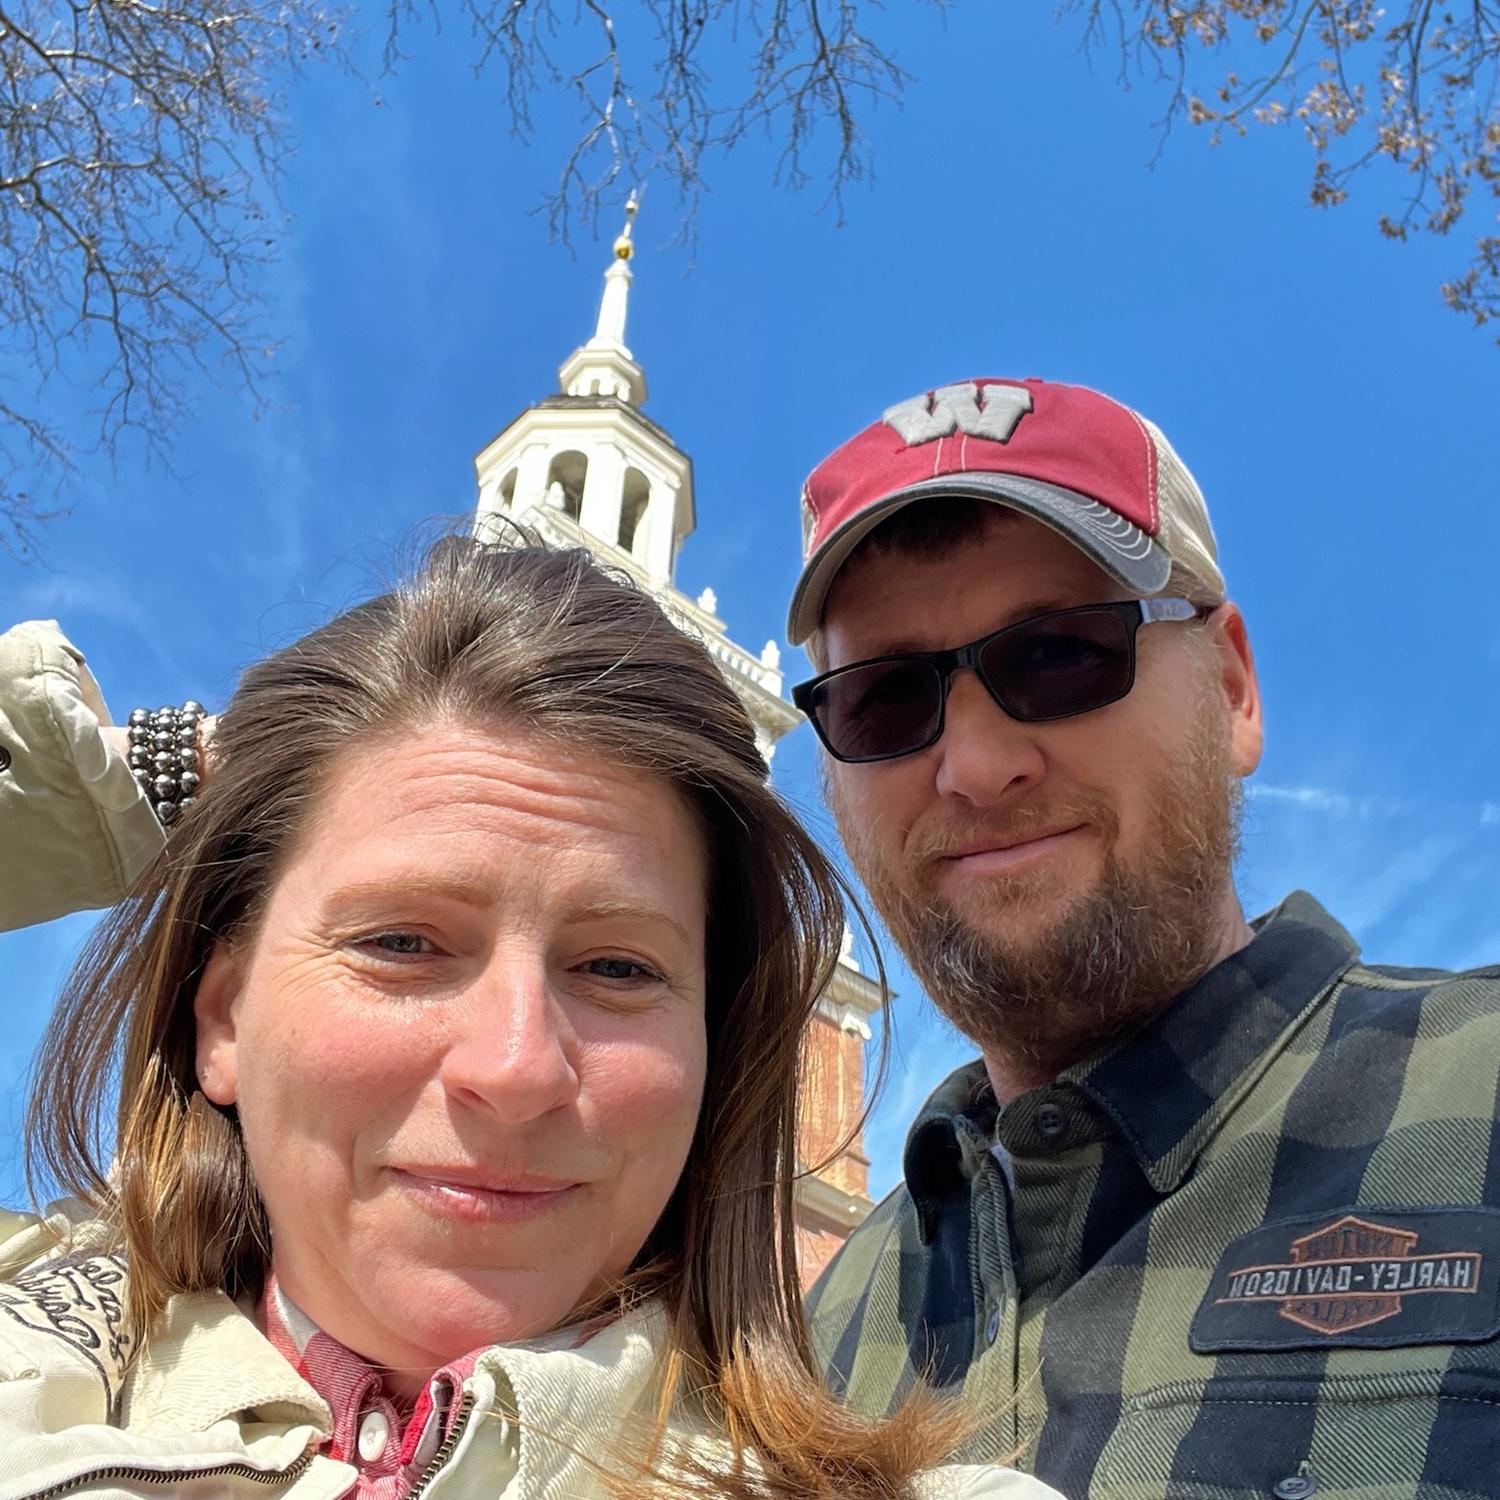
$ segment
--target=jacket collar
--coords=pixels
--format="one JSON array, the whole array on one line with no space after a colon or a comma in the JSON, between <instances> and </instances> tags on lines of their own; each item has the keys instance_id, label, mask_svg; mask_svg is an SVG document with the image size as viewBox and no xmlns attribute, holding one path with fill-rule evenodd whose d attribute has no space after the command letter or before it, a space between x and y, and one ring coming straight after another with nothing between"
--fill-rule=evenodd
<instances>
[{"instance_id":1,"label":"jacket collar","mask_svg":"<svg viewBox=\"0 0 1500 1500\"><path fill-rule=\"evenodd\" d=\"M1094 1061L1063 1075L1076 1083L1114 1121L1155 1190L1173 1192L1225 1120L1359 956L1353 938L1309 894L1297 891L1254 925L1256 936L1248 946L1221 962L1139 1034Z\"/></svg>"},{"instance_id":2,"label":"jacket collar","mask_svg":"<svg viewBox=\"0 0 1500 1500\"><path fill-rule=\"evenodd\" d=\"M605 1495L596 1464L616 1462L625 1473L637 1451L631 1444L655 1422L667 1328L661 1308L650 1303L613 1321L562 1329L522 1344L493 1346L476 1355L472 1372L487 1418L472 1420L466 1445L495 1448L484 1460L470 1454L464 1467L499 1466L507 1444L519 1458L523 1494ZM250 1316L221 1292L176 1296L125 1382L123 1420L136 1433L205 1431L216 1421L250 1411L258 1421L315 1427L319 1443L327 1440L334 1422L328 1405L262 1334ZM706 1433L686 1410L673 1423L674 1436L705 1440Z\"/></svg>"},{"instance_id":3,"label":"jacket collar","mask_svg":"<svg viewBox=\"0 0 1500 1500\"><path fill-rule=\"evenodd\" d=\"M479 1355L475 1379L493 1378L498 1389L496 1407L515 1423L518 1458L517 1494L605 1498L612 1490L600 1471L629 1477L634 1462L647 1457L643 1439L653 1431L661 1399L669 1322L659 1305L647 1304L614 1320L561 1330L523 1344L495 1346ZM722 1438L710 1432L690 1398L673 1412L672 1442L687 1442L697 1454L726 1452Z\"/></svg>"},{"instance_id":4,"label":"jacket collar","mask_svg":"<svg viewBox=\"0 0 1500 1500\"><path fill-rule=\"evenodd\" d=\"M107 1430L91 1405L84 1426L28 1436L19 1455L7 1447L1 1493L22 1496L95 1473L101 1461L138 1457L149 1467L186 1476L240 1454L266 1474L279 1473L327 1440L331 1414L322 1399L260 1332L248 1312L220 1292L174 1296L142 1350L129 1365ZM465 1388L466 1420L448 1464L508 1493L514 1475L517 1494L607 1500L611 1489L600 1468L629 1476L659 1412L669 1322L659 1305L646 1304L614 1320L567 1328L524 1344L493 1346L479 1353ZM730 1465L728 1446L690 1397L674 1412L666 1461L681 1442L692 1457ZM346 1465L315 1456L304 1484L311 1498L348 1494L352 1472ZM32 1334L45 1353L59 1341L51 1325ZM90 1324L77 1335L90 1346L101 1345L102 1335ZM60 1412L78 1396L53 1397ZM119 1276L121 1267L112 1259L103 1269ZM59 1361L76 1375L77 1360Z\"/></svg>"},{"instance_id":5,"label":"jacket collar","mask_svg":"<svg viewBox=\"0 0 1500 1500\"><path fill-rule=\"evenodd\" d=\"M661 1308L650 1303L617 1319L557 1331L522 1344L494 1346L476 1354L471 1365L490 1419L474 1423L473 1437L513 1444L526 1478L523 1493L603 1494L594 1463L616 1459L628 1469L632 1438L651 1427L660 1397L661 1357L668 1331ZM121 1422L137 1433L205 1431L215 1422L252 1411L258 1421L315 1427L319 1444L328 1440L335 1424L328 1404L263 1334L246 1311L221 1292L175 1296L126 1379L122 1400ZM674 1422L674 1434L702 1436L689 1411ZM610 1451L611 1440L621 1444L618 1455Z\"/></svg>"},{"instance_id":6,"label":"jacket collar","mask_svg":"<svg viewBox=\"0 0 1500 1500\"><path fill-rule=\"evenodd\" d=\"M1129 1148L1155 1190L1164 1194L1175 1189L1230 1113L1359 955L1353 939L1310 895L1298 891L1252 925L1256 935L1246 947L1222 961L1145 1026L1097 1057L1064 1072L1048 1090L1078 1090L1105 1116ZM904 1164L907 1186L916 1204L924 1240L931 1240L942 1201L966 1188L991 1148L1000 1112L981 1061L975 1060L952 1073L928 1099L908 1135ZM1029 1111L1035 1090L1007 1106Z\"/></svg>"},{"instance_id":7,"label":"jacket collar","mask_svg":"<svg viewBox=\"0 0 1500 1500\"><path fill-rule=\"evenodd\" d=\"M222 1291L173 1296L128 1375L121 1396L122 1424L140 1432L205 1430L216 1421L252 1410L265 1421L314 1427L323 1442L332 1430L332 1414L326 1402L267 1341L250 1316Z\"/></svg>"}]
</instances>

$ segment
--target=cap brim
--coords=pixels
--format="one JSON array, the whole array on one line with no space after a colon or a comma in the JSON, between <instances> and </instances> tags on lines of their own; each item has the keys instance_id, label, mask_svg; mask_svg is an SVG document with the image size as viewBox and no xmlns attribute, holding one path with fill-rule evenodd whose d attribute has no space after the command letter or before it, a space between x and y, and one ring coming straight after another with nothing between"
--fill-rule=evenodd
<instances>
[{"instance_id":1,"label":"cap brim","mask_svg":"<svg viewBox=\"0 0 1500 1500\"><path fill-rule=\"evenodd\" d=\"M833 533L807 562L796 586L789 611L788 640L798 646L817 628L829 588L849 556L878 525L913 502L937 498L977 498L1022 512L1051 527L1087 554L1116 581L1144 598L1163 591L1171 574L1171 558L1151 536L1098 501L1062 487L1026 477L970 471L932 479L891 493L864 509Z\"/></svg>"}]
</instances>

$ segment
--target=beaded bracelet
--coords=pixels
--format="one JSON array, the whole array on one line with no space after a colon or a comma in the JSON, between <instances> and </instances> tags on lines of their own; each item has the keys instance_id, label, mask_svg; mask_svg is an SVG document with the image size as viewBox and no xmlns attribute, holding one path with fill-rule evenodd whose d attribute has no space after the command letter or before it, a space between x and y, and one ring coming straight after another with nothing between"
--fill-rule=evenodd
<instances>
[{"instance_id":1,"label":"beaded bracelet","mask_svg":"<svg viewBox=\"0 0 1500 1500\"><path fill-rule=\"evenodd\" d=\"M134 775L159 821L167 828L193 803L199 786L200 726L207 713L202 704L190 699L179 707L165 707L152 711L137 707L128 717L129 761Z\"/></svg>"}]
</instances>

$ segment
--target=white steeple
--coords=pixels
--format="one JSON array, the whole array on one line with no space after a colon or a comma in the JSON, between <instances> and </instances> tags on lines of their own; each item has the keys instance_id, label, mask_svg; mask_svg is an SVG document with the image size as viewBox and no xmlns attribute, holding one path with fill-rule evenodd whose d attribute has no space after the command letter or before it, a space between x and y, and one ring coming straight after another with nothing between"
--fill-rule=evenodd
<instances>
[{"instance_id":1,"label":"white steeple","mask_svg":"<svg viewBox=\"0 0 1500 1500\"><path fill-rule=\"evenodd\" d=\"M633 193L625 205L626 223L613 248L615 258L605 274L605 287L592 345L624 346L629 289L632 279L628 265L634 254L632 237L634 220L638 210L638 201Z\"/></svg>"},{"instance_id":2,"label":"white steeple","mask_svg":"<svg viewBox=\"0 0 1500 1500\"><path fill-rule=\"evenodd\" d=\"M534 521L536 512L559 514L575 523L587 545L604 544L612 561L623 553L653 587L670 586L680 545L695 527L691 463L663 430L639 411L646 398L646 376L623 341L631 282L632 231L637 205L633 195L607 271L594 336L575 350L559 368L559 391L521 414L476 459L480 493L479 514L498 513Z\"/></svg>"},{"instance_id":3,"label":"white steeple","mask_svg":"<svg viewBox=\"0 0 1500 1500\"><path fill-rule=\"evenodd\" d=\"M768 760L777 740L802 717L783 697L779 655L772 647L757 655L729 640L712 589L705 589L696 601L679 592L674 583L678 549L695 528L691 460L640 408L646 398L646 378L624 341L632 279L633 225L638 205L633 194L607 270L594 334L559 367L560 390L520 414L476 458L479 499L475 530L483 536L495 517L509 517L556 543L587 546L609 565L631 574L652 591L675 621L702 639L749 711Z\"/></svg>"},{"instance_id":4,"label":"white steeple","mask_svg":"<svg viewBox=\"0 0 1500 1500\"><path fill-rule=\"evenodd\" d=\"M573 352L558 370L562 390L570 396L611 395L639 408L645 402L647 394L644 374L624 342L632 274L629 266L634 253L632 230L639 203L633 193L625 206L626 224L613 246L613 259L605 274L604 285L594 336Z\"/></svg>"}]
</instances>

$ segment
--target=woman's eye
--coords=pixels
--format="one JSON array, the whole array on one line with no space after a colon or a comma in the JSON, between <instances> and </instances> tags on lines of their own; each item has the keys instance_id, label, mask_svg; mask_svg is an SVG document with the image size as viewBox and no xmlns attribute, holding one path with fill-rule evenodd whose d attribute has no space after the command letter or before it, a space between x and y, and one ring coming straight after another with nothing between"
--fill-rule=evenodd
<instances>
[{"instance_id":1,"label":"woman's eye","mask_svg":"<svg viewBox=\"0 0 1500 1500\"><path fill-rule=\"evenodd\" d=\"M357 946L373 951L380 957L399 958L422 956L435 951L431 941L417 933L397 930L379 933L360 940Z\"/></svg>"},{"instance_id":2,"label":"woman's eye","mask_svg":"<svg viewBox=\"0 0 1500 1500\"><path fill-rule=\"evenodd\" d=\"M581 966L587 972L597 977L617 982L661 982L662 976L647 965L637 960L620 957L604 957L589 960Z\"/></svg>"}]
</instances>

